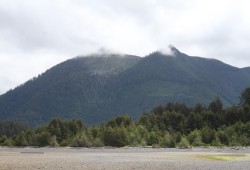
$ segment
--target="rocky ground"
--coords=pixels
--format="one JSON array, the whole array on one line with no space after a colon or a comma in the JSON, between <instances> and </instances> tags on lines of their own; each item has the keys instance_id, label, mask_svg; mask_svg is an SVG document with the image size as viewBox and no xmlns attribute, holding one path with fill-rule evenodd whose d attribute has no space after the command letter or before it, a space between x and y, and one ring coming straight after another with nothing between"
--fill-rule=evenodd
<instances>
[{"instance_id":1,"label":"rocky ground","mask_svg":"<svg viewBox=\"0 0 250 170\"><path fill-rule=\"evenodd\" d=\"M122 170L138 169L149 170L192 170L220 170L224 169L231 170L245 170L250 168L250 148L225 148L221 149L215 148L201 148L183 149L153 148L38 148L26 147L24 148L0 148L0 170L12 170L55 169L66 170L70 169L81 170L105 170L103 169Z\"/></svg>"}]
</instances>

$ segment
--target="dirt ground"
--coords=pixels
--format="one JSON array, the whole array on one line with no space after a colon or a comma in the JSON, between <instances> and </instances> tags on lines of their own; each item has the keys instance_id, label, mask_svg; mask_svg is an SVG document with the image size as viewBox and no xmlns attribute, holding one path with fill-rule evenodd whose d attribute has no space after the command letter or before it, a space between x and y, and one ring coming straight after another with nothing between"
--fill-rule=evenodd
<instances>
[{"instance_id":1,"label":"dirt ground","mask_svg":"<svg viewBox=\"0 0 250 170\"><path fill-rule=\"evenodd\" d=\"M52 170L50 169L59 170L67 170L69 169L76 170L131 170L136 169L151 170L220 170L224 169L229 170L243 170L250 169L250 148L241 148L237 150L229 148L220 149L216 148L203 148L181 149L157 148L46 148L38 148L27 147L23 148L0 148L0 170L26 170L41 169Z\"/></svg>"}]
</instances>

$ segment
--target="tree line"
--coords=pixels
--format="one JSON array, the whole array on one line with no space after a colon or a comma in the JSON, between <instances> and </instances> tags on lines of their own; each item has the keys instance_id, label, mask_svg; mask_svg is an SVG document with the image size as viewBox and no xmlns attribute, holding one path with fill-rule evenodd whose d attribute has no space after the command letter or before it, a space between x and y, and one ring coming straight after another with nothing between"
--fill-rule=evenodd
<instances>
[{"instance_id":1,"label":"tree line","mask_svg":"<svg viewBox=\"0 0 250 170\"><path fill-rule=\"evenodd\" d=\"M87 128L81 120L68 120L54 119L47 124L36 128L31 128L23 126L11 121L0 121L0 145L5 146L50 146L54 147L58 146L89 147L114 146L114 147L133 146L171 147L187 148L193 146L216 146L220 147L227 146L250 146L250 87L242 92L239 105L224 109L222 102L217 96L207 107L199 103L193 107L189 107L181 103L169 103L165 105L156 106L150 113L143 113L139 120L135 121L130 116L126 115L115 117L108 121L100 125L94 125Z\"/></svg>"}]
</instances>

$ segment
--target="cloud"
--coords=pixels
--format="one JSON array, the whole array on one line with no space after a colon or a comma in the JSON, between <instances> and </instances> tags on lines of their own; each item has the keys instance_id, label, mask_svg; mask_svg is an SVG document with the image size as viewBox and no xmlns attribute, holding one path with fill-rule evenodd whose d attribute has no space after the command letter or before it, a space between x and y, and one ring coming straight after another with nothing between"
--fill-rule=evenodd
<instances>
[{"instance_id":1,"label":"cloud","mask_svg":"<svg viewBox=\"0 0 250 170\"><path fill-rule=\"evenodd\" d=\"M177 56L176 55L176 52L178 51L175 51L179 49L175 49L177 48L172 45L170 45L166 48L162 48L158 50L156 50L165 55L167 55L173 57Z\"/></svg>"},{"instance_id":2,"label":"cloud","mask_svg":"<svg viewBox=\"0 0 250 170\"><path fill-rule=\"evenodd\" d=\"M59 62L66 60L66 58L63 59L58 56L57 57L58 53L53 55L52 53L48 55L47 54L40 51L38 55L38 53L29 55L25 54L23 57L22 54L21 54L17 56L11 55L5 55L1 54L0 57L0 68L4 68L2 69L5 70L0 72L0 94L5 92L10 89L16 87L16 86L21 84L37 75L42 73L47 69L53 66Z\"/></svg>"},{"instance_id":3,"label":"cloud","mask_svg":"<svg viewBox=\"0 0 250 170\"><path fill-rule=\"evenodd\" d=\"M103 47L122 53L144 56L158 49L166 49L169 44L173 44L181 51L187 54L192 55L218 59L238 67L249 66L250 61L248 48L250 45L250 22L249 18L250 14L248 8L250 4L249 0L206 0L202 1L196 0L191 0L187 1L183 0L129 0L125 1L109 0L104 1L98 0L35 0L14 0L10 1L6 0L0 0L0 58L1 74L0 72L1 86L0 93L14 87L20 83L44 71L53 65L67 59L80 55L84 55L92 53Z\"/></svg>"}]
</instances>

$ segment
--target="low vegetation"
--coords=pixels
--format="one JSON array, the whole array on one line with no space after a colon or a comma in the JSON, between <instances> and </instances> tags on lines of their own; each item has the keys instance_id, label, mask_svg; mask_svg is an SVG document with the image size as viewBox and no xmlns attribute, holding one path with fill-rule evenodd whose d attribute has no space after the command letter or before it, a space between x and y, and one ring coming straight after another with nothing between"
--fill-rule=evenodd
<instances>
[{"instance_id":1,"label":"low vegetation","mask_svg":"<svg viewBox=\"0 0 250 170\"><path fill-rule=\"evenodd\" d=\"M219 154L215 155L210 154L208 155L196 155L197 158L212 159L214 160L225 161L237 160L247 156L246 154L229 154L217 155Z\"/></svg>"},{"instance_id":2,"label":"low vegetation","mask_svg":"<svg viewBox=\"0 0 250 170\"><path fill-rule=\"evenodd\" d=\"M144 113L138 121L134 121L130 116L124 115L116 117L98 126L85 127L82 121L78 120L66 120L54 119L49 123L35 129L25 127L13 122L0 121L0 145L5 146L50 146L54 147L61 146L84 147L91 147L112 146L116 147L131 146L173 147L188 148L192 146L216 146L220 147L227 146L250 146L250 87L242 91L240 105L224 109L221 101L218 97L206 107L198 103L195 107L188 107L184 104L176 103L169 103L164 106L157 106L149 113Z\"/></svg>"}]
</instances>

